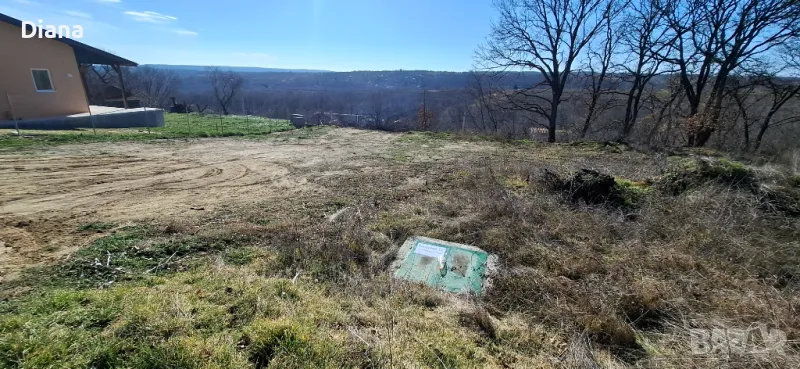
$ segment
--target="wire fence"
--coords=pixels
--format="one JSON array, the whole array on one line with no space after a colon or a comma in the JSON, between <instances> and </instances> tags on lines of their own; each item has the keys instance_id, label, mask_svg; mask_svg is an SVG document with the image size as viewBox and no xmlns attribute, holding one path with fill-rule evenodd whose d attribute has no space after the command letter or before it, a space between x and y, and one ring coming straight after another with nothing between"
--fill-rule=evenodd
<instances>
[{"instance_id":1,"label":"wire fence","mask_svg":"<svg viewBox=\"0 0 800 369\"><path fill-rule=\"evenodd\" d=\"M293 127L288 120L276 119L258 116L248 115L227 115L192 113L183 114L171 113L165 113L164 126L160 130L176 133L216 135L257 134L265 134L292 129Z\"/></svg>"}]
</instances>

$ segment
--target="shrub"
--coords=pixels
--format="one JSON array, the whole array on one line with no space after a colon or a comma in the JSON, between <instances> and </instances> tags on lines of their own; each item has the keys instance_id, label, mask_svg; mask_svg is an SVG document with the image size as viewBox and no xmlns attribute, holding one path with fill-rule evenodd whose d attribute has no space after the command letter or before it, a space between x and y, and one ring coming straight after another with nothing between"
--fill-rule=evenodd
<instances>
[{"instance_id":1,"label":"shrub","mask_svg":"<svg viewBox=\"0 0 800 369\"><path fill-rule=\"evenodd\" d=\"M738 188L751 190L759 188L759 182L754 172L741 163L726 159L717 159L703 158L701 159L692 159L683 161L674 169L659 181L659 187L664 191L671 194L676 195L710 182L713 182Z\"/></svg>"}]
</instances>

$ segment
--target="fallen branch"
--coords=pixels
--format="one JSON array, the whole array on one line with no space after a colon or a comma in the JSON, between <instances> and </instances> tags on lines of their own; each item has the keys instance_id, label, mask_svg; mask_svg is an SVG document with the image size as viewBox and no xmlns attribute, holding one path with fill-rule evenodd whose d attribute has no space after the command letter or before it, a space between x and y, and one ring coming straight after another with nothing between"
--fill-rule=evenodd
<instances>
[{"instance_id":1,"label":"fallen branch","mask_svg":"<svg viewBox=\"0 0 800 369\"><path fill-rule=\"evenodd\" d=\"M361 341L366 345L371 348L371 346L366 340L356 333L353 327L348 326L347 328L348 332Z\"/></svg>"},{"instance_id":2,"label":"fallen branch","mask_svg":"<svg viewBox=\"0 0 800 369\"><path fill-rule=\"evenodd\" d=\"M177 251L175 251L172 255L163 262L152 268L144 272L146 273L143 274L148 274L168 264L171 260L177 253Z\"/></svg>"}]
</instances>

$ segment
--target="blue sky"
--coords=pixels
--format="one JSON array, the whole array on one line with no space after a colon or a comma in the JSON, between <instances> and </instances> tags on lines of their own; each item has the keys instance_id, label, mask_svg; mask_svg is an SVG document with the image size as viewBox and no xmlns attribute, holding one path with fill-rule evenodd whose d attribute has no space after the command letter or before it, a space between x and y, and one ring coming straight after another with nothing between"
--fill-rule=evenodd
<instances>
[{"instance_id":1,"label":"blue sky","mask_svg":"<svg viewBox=\"0 0 800 369\"><path fill-rule=\"evenodd\" d=\"M0 0L0 12L19 19L55 25L82 25L85 35L80 41L143 64L178 64L248 66L279 68L324 69L338 71L416 69L463 71L471 69L475 47L488 35L493 12L490 0L208 0Z\"/></svg>"}]
</instances>

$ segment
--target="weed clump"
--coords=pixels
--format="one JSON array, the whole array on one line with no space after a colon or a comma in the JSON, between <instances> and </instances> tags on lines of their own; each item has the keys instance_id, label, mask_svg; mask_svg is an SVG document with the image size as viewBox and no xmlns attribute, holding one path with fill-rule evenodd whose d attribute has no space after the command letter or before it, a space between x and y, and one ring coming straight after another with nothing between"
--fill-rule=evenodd
<instances>
[{"instance_id":1,"label":"weed clump","mask_svg":"<svg viewBox=\"0 0 800 369\"><path fill-rule=\"evenodd\" d=\"M589 169L582 169L568 179L564 179L557 174L549 170L545 170L543 178L545 185L551 189L561 193L572 202L576 203L583 202L587 204L602 205L608 205L618 208L634 208L638 206L643 197L652 192L649 184L645 182L636 182L624 179L618 178Z\"/></svg>"},{"instance_id":2,"label":"weed clump","mask_svg":"<svg viewBox=\"0 0 800 369\"><path fill-rule=\"evenodd\" d=\"M779 212L794 217L800 216L800 188L780 187L774 187L762 186L759 191L762 199L762 207L768 210Z\"/></svg>"},{"instance_id":3,"label":"weed clump","mask_svg":"<svg viewBox=\"0 0 800 369\"><path fill-rule=\"evenodd\" d=\"M718 159L703 158L686 160L680 162L676 169L661 178L656 186L665 193L673 195L679 195L689 190L700 187L706 184L713 183L729 186L735 189L748 191L760 200L762 209L785 214L792 217L800 216L800 189L793 187L792 179L789 180L789 186L775 186L763 184L759 179L755 172L743 164L738 162L722 158Z\"/></svg>"},{"instance_id":4,"label":"weed clump","mask_svg":"<svg viewBox=\"0 0 800 369\"><path fill-rule=\"evenodd\" d=\"M759 188L759 182L754 172L741 163L726 159L717 159L704 158L700 159L691 159L682 161L673 171L667 174L659 181L658 187L663 191L675 196L708 183L717 183L732 186L736 188L753 190Z\"/></svg>"}]
</instances>

